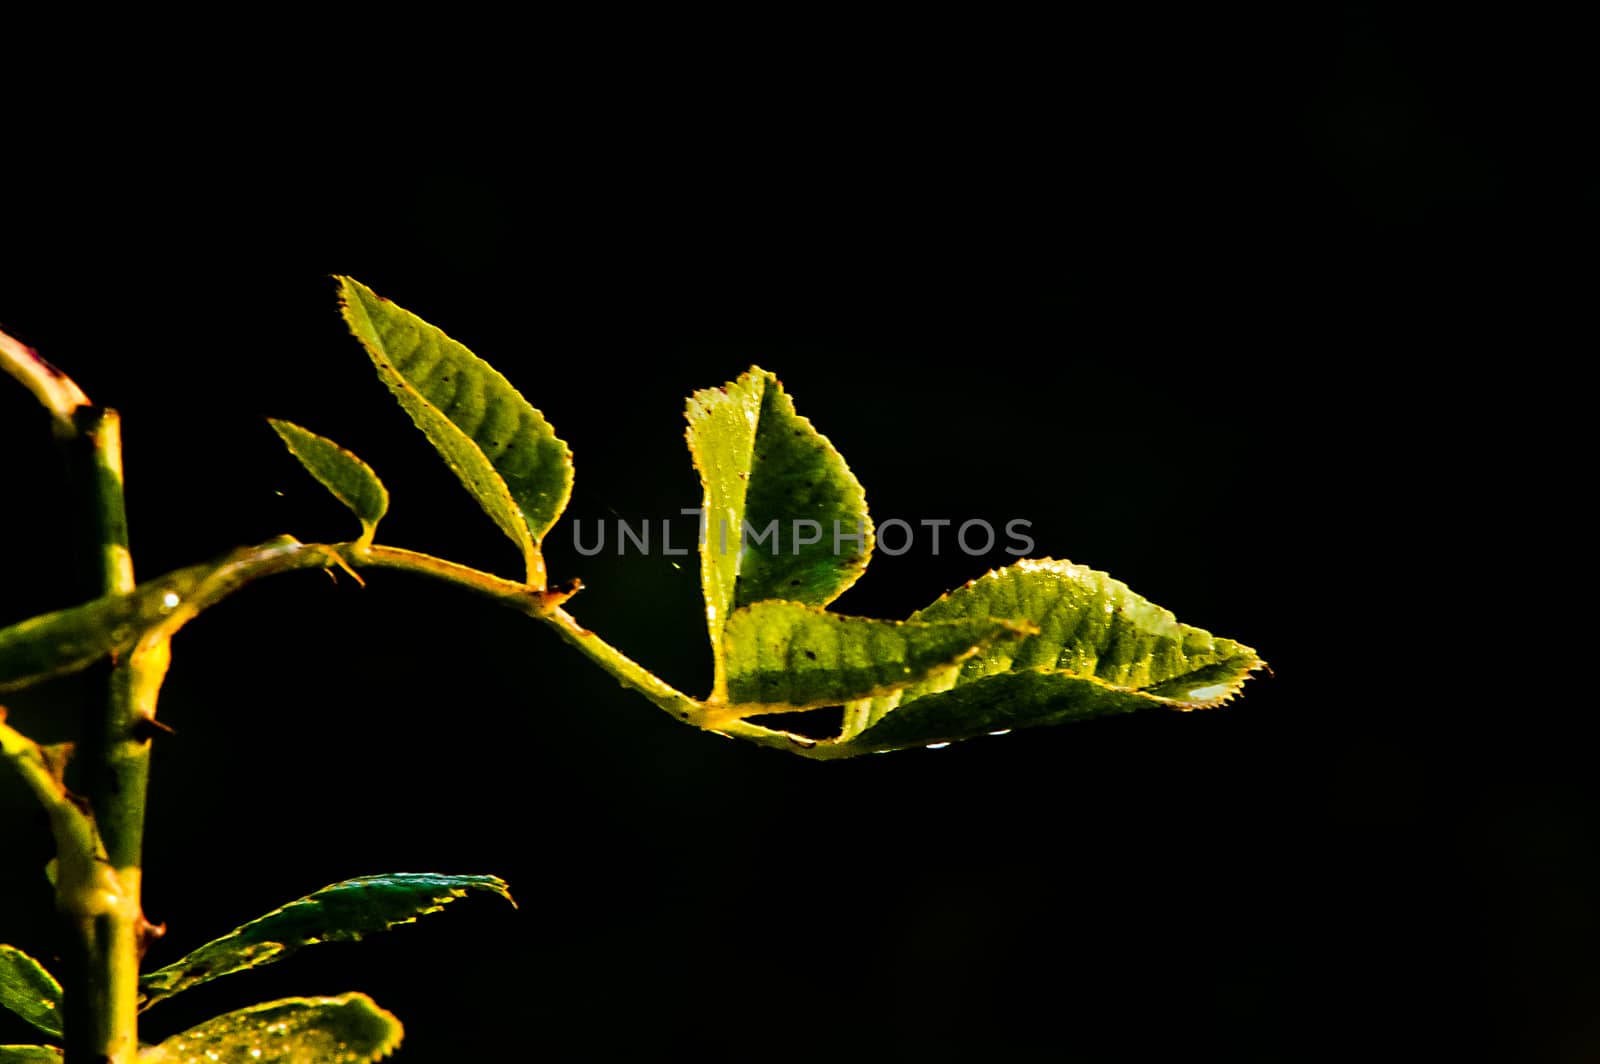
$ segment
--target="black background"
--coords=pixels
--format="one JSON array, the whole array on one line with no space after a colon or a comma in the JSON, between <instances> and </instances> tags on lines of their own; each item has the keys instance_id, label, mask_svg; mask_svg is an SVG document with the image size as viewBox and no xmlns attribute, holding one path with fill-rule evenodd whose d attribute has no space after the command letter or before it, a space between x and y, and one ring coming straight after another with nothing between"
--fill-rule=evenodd
<instances>
[{"instance_id":1,"label":"black background","mask_svg":"<svg viewBox=\"0 0 1600 1064\"><path fill-rule=\"evenodd\" d=\"M62 122L21 94L9 130L1 323L122 413L137 572L146 578L285 531L307 540L346 538L350 521L293 463L261 418L286 417L341 440L380 471L395 501L381 538L515 575L516 558L386 396L337 317L330 273L350 273L473 347L544 411L576 453L576 496L548 546L553 578L582 577L578 619L689 692L710 683L693 559L573 552L571 520L668 518L700 497L682 440L683 396L763 364L853 464L876 518L1029 519L1037 552L1104 568L1188 621L1257 646L1275 669L1226 710L1129 717L832 765L793 760L677 726L525 619L398 574L373 574L364 590L309 572L252 586L183 632L163 702L148 826L146 911L170 927L155 964L332 880L390 870L493 872L511 881L519 911L475 900L359 947L333 945L202 989L149 1014L147 1038L258 999L363 988L408 1022L404 1060L640 1058L691 1053L705 1060L1593 1059L1599 1053L1595 799L1589 780L1501 728L1481 693L1417 683L1422 647L1462 617L1441 604L1458 496L1484 443L1482 386L1508 390L1530 239L1557 219L1582 177L1533 163L1538 132L1504 89L1521 68L1497 19L1437 10L1097 15L1070 26L716 21L592 26L405 25L395 38L233 69L225 50L181 69L141 68ZM19 389L0 389L0 623L72 602L71 525L44 416ZM14 780L0 780L4 937L46 958L60 949L42 875L49 836ZM973 558L922 541L902 558L879 557L839 610L898 617L1008 557ZM41 739L66 738L86 681L6 696L15 722ZM0 1041L27 1040L26 1027L0 1016Z\"/></svg>"}]
</instances>

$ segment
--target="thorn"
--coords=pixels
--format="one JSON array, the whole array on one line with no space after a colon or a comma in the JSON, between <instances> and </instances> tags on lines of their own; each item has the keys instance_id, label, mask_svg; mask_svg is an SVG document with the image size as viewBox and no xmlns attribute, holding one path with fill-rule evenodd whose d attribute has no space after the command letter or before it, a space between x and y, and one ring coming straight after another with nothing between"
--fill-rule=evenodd
<instances>
[{"instance_id":1,"label":"thorn","mask_svg":"<svg viewBox=\"0 0 1600 1064\"><path fill-rule=\"evenodd\" d=\"M66 790L64 774L74 750L74 745L71 741L40 746L39 750L48 772L62 790Z\"/></svg>"},{"instance_id":2,"label":"thorn","mask_svg":"<svg viewBox=\"0 0 1600 1064\"><path fill-rule=\"evenodd\" d=\"M171 735L175 734L175 730L171 726L148 715L143 715L136 719L132 726L133 737L141 741L149 741L159 734Z\"/></svg>"},{"instance_id":3,"label":"thorn","mask_svg":"<svg viewBox=\"0 0 1600 1064\"><path fill-rule=\"evenodd\" d=\"M150 944L165 935L167 928L166 923L156 924L150 923L141 911L137 918L136 925L136 934L138 941L138 952L141 960Z\"/></svg>"},{"instance_id":4,"label":"thorn","mask_svg":"<svg viewBox=\"0 0 1600 1064\"><path fill-rule=\"evenodd\" d=\"M558 588L550 590L531 592L536 596L541 612L557 608L561 606L581 590L583 586L580 579L574 578Z\"/></svg>"},{"instance_id":5,"label":"thorn","mask_svg":"<svg viewBox=\"0 0 1600 1064\"><path fill-rule=\"evenodd\" d=\"M354 579L361 587L365 588L365 581L348 563L341 554L336 551L332 554L333 563ZM331 568L324 570L338 583Z\"/></svg>"}]
</instances>

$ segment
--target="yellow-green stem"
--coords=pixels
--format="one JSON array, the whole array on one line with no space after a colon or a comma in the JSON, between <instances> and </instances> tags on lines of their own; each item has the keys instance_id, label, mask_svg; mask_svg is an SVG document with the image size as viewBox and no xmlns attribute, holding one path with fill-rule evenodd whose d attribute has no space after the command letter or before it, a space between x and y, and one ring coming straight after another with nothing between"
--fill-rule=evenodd
<instances>
[{"instance_id":1,"label":"yellow-green stem","mask_svg":"<svg viewBox=\"0 0 1600 1064\"><path fill-rule=\"evenodd\" d=\"M249 581L272 573L307 568L384 568L410 572L466 589L552 626L561 637L627 687L683 722L810 758L823 760L846 756L854 752L736 719L710 726L706 704L687 696L580 624L562 605L573 592L542 590L423 553L357 541L335 544L302 544L290 537L281 538L234 552L158 629L167 638L195 615Z\"/></svg>"},{"instance_id":2,"label":"yellow-green stem","mask_svg":"<svg viewBox=\"0 0 1600 1064\"><path fill-rule=\"evenodd\" d=\"M67 1062L130 1064L137 1058L137 981L145 928L140 902L142 847L150 747L147 729L164 666L141 648L113 665L103 705L87 708L76 756L81 787L87 797L105 854L96 889L62 889L67 881L58 877L58 906L77 939L77 963L73 965L64 1011ZM74 435L66 441L87 530L92 537L92 575L98 595L131 593L134 583L124 504L120 420L115 410L81 405L73 414Z\"/></svg>"}]
</instances>

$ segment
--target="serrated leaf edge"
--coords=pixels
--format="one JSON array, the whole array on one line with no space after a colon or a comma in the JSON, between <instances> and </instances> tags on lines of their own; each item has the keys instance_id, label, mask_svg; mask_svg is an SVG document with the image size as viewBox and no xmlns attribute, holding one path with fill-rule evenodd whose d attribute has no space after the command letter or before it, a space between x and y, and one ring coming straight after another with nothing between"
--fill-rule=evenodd
<instances>
[{"instance_id":1,"label":"serrated leaf edge","mask_svg":"<svg viewBox=\"0 0 1600 1064\"><path fill-rule=\"evenodd\" d=\"M542 590L547 585L542 550L543 535L535 536L526 515L511 493L503 476L480 446L436 405L411 384L382 350L376 350L361 333L353 317L356 312L371 326L371 320L364 307L354 307L347 293L350 286L363 289L376 300L404 309L350 276L335 275L341 289L338 298L342 316L350 330L378 367L383 383L392 390L401 390L414 397L441 429L463 444L483 462L483 466L491 475L496 502L503 502L516 530L508 529L479 500L475 499L493 523L511 538L524 556L529 586ZM553 508L552 528L570 501L574 477L565 478L562 492ZM556 435L547 418L529 403L530 407L551 430L552 438L564 448L569 466L572 458L570 447ZM435 451L462 483L467 484L461 466L435 447ZM406 310L467 353L472 350L437 326ZM516 394L521 394L501 373L479 356L472 355Z\"/></svg>"},{"instance_id":2,"label":"serrated leaf edge","mask_svg":"<svg viewBox=\"0 0 1600 1064\"><path fill-rule=\"evenodd\" d=\"M474 890L487 890L517 907L506 882L498 876L487 876L472 885L444 885L425 906L380 927L359 933L343 933L332 927L327 933L291 943L267 941L252 944L242 951L247 962L190 982L178 983L175 988L161 987L158 992L151 991L159 977L182 975L184 966L193 957L243 934L247 930L298 906L316 903L318 896L333 890L366 882L422 873L387 873L339 881L274 909L226 934L201 945L173 963L146 973L140 978L141 1012L160 1002L207 982L281 960L307 946L340 941L358 941L417 921L420 917L441 911L453 901L465 898Z\"/></svg>"}]
</instances>

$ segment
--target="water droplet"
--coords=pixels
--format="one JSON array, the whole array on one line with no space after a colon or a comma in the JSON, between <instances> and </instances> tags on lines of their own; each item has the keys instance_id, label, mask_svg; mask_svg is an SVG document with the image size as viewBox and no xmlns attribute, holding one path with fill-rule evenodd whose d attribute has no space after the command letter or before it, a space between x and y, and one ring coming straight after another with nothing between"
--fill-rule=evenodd
<instances>
[{"instance_id":1,"label":"water droplet","mask_svg":"<svg viewBox=\"0 0 1600 1064\"><path fill-rule=\"evenodd\" d=\"M1218 684L1194 689L1188 691L1188 698L1196 700L1204 701L1219 697L1227 692L1227 684Z\"/></svg>"},{"instance_id":2,"label":"water droplet","mask_svg":"<svg viewBox=\"0 0 1600 1064\"><path fill-rule=\"evenodd\" d=\"M161 599L161 608L164 613L169 612L177 607L181 601L181 597L176 591L168 590L163 595Z\"/></svg>"},{"instance_id":3,"label":"water droplet","mask_svg":"<svg viewBox=\"0 0 1600 1064\"><path fill-rule=\"evenodd\" d=\"M935 750L942 749L951 745L951 742L940 742L938 743L927 744L926 749Z\"/></svg>"}]
</instances>

